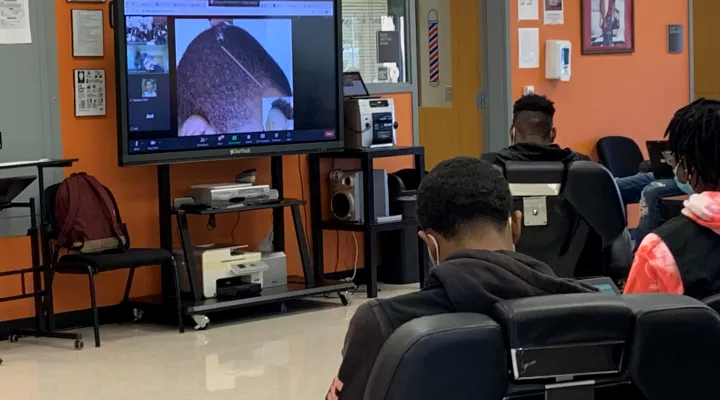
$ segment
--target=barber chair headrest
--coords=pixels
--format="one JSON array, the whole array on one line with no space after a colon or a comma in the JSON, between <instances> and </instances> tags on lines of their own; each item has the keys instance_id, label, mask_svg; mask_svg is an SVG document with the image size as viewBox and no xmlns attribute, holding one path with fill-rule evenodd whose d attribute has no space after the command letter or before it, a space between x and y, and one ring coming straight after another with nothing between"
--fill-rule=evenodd
<instances>
[{"instance_id":1,"label":"barber chair headrest","mask_svg":"<svg viewBox=\"0 0 720 400\"><path fill-rule=\"evenodd\" d=\"M511 194L515 197L540 196L559 196L564 179L565 169L563 162L545 162L523 161L510 161L506 163L504 174L509 184Z\"/></svg>"},{"instance_id":2,"label":"barber chair headrest","mask_svg":"<svg viewBox=\"0 0 720 400\"><path fill-rule=\"evenodd\" d=\"M433 400L449 398L458 399L502 399L507 391L507 374L505 348L502 331L498 324L485 315L454 313L418 318L404 324L389 337L377 357L367 384L364 399L369 400ZM475 376L479 379L467 379Z\"/></svg>"},{"instance_id":3,"label":"barber chair headrest","mask_svg":"<svg viewBox=\"0 0 720 400\"><path fill-rule=\"evenodd\" d=\"M666 294L623 295L626 303L636 315L636 322L633 333L634 341L629 362L632 380L648 399L657 400L698 399L717 399L720 387L720 316L705 304L689 297Z\"/></svg>"},{"instance_id":4,"label":"barber chair headrest","mask_svg":"<svg viewBox=\"0 0 720 400\"><path fill-rule=\"evenodd\" d=\"M620 296L601 294L577 294L535 297L501 302L496 305L494 311L495 319L504 329L510 351L513 378L517 381L540 379L562 379L569 377L615 374L620 373L625 348L634 320L633 313Z\"/></svg>"}]
</instances>

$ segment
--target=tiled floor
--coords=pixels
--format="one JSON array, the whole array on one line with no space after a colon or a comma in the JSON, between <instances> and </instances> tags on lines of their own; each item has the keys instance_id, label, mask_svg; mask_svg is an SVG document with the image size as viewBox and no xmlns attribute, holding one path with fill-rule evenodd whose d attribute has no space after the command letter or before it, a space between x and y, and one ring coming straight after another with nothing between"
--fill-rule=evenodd
<instances>
[{"instance_id":1,"label":"tiled floor","mask_svg":"<svg viewBox=\"0 0 720 400\"><path fill-rule=\"evenodd\" d=\"M199 400L203 399L224 400L313 400L322 399L339 365L341 348L349 320L365 296L359 292L349 307L341 307L338 299L300 311L291 304L287 315L267 316L211 327L205 331L189 331L182 335L168 327L147 324L131 325L105 325L101 330L103 345L100 349L92 348L92 330L83 330L86 347L83 351L71 350L71 342L24 339L14 344L0 343L0 356L6 361L0 367L0 399L17 400ZM385 286L380 297L387 297L417 290L417 285L405 286Z\"/></svg>"}]
</instances>

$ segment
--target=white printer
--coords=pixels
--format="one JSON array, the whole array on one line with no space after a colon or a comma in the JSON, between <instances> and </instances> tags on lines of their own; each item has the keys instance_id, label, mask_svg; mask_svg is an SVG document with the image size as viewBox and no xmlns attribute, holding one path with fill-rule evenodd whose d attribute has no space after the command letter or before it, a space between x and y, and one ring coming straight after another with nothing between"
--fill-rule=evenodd
<instances>
[{"instance_id":1,"label":"white printer","mask_svg":"<svg viewBox=\"0 0 720 400\"><path fill-rule=\"evenodd\" d=\"M263 272L268 270L268 265L260 262L262 257L260 252L249 252L244 250L244 246L240 246L216 244L194 246L194 254L196 266L196 277L199 279L204 298L213 298L218 296L218 288L225 290L236 288L251 286L262 288L263 284ZM181 290L185 292L191 291L186 267L182 249L174 249L173 254L180 272L180 280Z\"/></svg>"}]
</instances>

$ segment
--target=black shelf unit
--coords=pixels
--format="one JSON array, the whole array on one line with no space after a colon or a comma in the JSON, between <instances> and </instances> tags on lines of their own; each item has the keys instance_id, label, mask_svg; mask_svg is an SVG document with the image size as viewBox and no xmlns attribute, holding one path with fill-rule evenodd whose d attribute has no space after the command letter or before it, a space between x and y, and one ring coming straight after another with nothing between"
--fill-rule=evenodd
<instances>
[{"instance_id":1,"label":"black shelf unit","mask_svg":"<svg viewBox=\"0 0 720 400\"><path fill-rule=\"evenodd\" d=\"M30 237L31 255L32 265L28 268L7 271L0 273L0 277L19 276L21 280L21 294L4 298L0 298L0 302L4 302L30 298L34 298L35 324L34 329L16 329L10 331L10 342L16 342L22 337L51 338L73 340L75 349L81 349L83 345L81 333L56 332L53 297L53 273L50 265L52 261L50 243L46 233L45 176L45 169L52 168L64 168L71 167L79 159L54 159L0 164L0 170L6 170L33 167L37 168L38 196L38 208L35 199L31 198L28 202L14 202L0 205L0 210L12 208L25 208L29 209L30 225L26 235ZM25 283L25 274L32 274L33 290L29 293ZM40 217L39 225L37 218L38 213Z\"/></svg>"},{"instance_id":2,"label":"black shelf unit","mask_svg":"<svg viewBox=\"0 0 720 400\"><path fill-rule=\"evenodd\" d=\"M378 276L376 258L377 233L405 229L418 226L418 222L414 220L405 220L397 222L379 223L375 222L373 218L367 218L361 223L353 223L331 220L323 221L320 163L322 159L352 159L359 160L364 177L372 177L373 161L380 158L403 156L414 156L414 168L418 175L418 180L422 180L425 174L425 153L423 147L386 147L357 150L313 154L309 156L311 217L312 221L313 262L319 271L323 271L323 230L362 232L364 239L364 246L363 251L365 262L365 267L369 272L369 280L367 284L367 298L376 298L378 293L377 282ZM362 215L369 216L375 215L374 192L374 184L373 179L363 179L362 193L364 210ZM420 286L423 287L427 274L425 258L426 254L424 243L418 239L420 244L419 249Z\"/></svg>"},{"instance_id":3,"label":"black shelf unit","mask_svg":"<svg viewBox=\"0 0 720 400\"><path fill-rule=\"evenodd\" d=\"M353 282L325 280L321 265L313 265L310 256L309 249L302 223L300 207L307 203L303 200L283 198L282 156L271 156L271 187L278 190L281 201L273 203L200 210L184 210L171 208L172 201L170 189L170 165L161 165L157 166L160 233L161 247L169 251L173 251L173 241L172 218L176 219L180 240L180 245L183 249L191 290L190 295L184 295L182 301L185 314L192 316L249 306L336 292L341 293L354 288ZM271 209L273 213L273 250L278 251L285 251L284 209L290 207L296 237L299 245L302 268L304 276L302 282L293 282L289 278L288 285L263 289L258 296L233 299L203 298L199 280L196 274L195 260L192 256L192 241L188 225L188 216L203 216ZM133 304L152 304L167 305L169 296L173 291L171 271L162 270L162 295L134 299Z\"/></svg>"}]
</instances>

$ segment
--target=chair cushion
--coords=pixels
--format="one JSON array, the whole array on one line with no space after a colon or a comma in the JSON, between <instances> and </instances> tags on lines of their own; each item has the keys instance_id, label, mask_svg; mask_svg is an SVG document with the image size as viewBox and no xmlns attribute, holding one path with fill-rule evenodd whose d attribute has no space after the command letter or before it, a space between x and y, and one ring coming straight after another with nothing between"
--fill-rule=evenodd
<instances>
[{"instance_id":1,"label":"chair cushion","mask_svg":"<svg viewBox=\"0 0 720 400\"><path fill-rule=\"evenodd\" d=\"M172 254L165 250L161 249L150 249L136 248L131 249L126 252L108 252L96 254L70 254L61 257L59 261L54 267L57 272L64 273L87 273L87 266L92 267L96 273L129 268L164 264L173 260Z\"/></svg>"}]
</instances>

